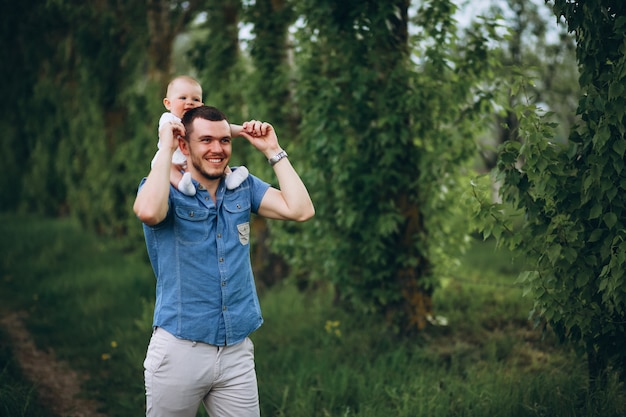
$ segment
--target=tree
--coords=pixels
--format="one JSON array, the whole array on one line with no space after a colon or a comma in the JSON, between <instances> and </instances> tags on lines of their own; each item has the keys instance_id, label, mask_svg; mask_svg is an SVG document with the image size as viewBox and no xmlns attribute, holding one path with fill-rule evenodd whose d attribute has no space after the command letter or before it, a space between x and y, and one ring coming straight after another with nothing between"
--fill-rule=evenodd
<instances>
[{"instance_id":1,"label":"tree","mask_svg":"<svg viewBox=\"0 0 626 417\"><path fill-rule=\"evenodd\" d=\"M488 39L476 31L469 34L464 46L459 43L453 15L456 8L450 1L425 2L417 14L415 40L409 36L409 2L404 0L389 1L300 1L296 9L306 22L297 34L298 91L297 101L302 113L302 133L313 173L309 182L317 213L308 230L309 239L300 258L309 265L316 264L312 274L319 279L329 279L334 283L339 301L358 312L376 313L384 317L397 332L409 334L424 328L432 314L431 295L437 284L435 268L442 268L448 255L460 246L468 223L458 198L464 192L463 173L475 152L473 137L485 108L481 103L485 97L478 88L488 77L489 64ZM457 214L458 224L448 221Z\"/></svg>"},{"instance_id":2,"label":"tree","mask_svg":"<svg viewBox=\"0 0 626 417\"><path fill-rule=\"evenodd\" d=\"M279 134L282 143L288 150L299 172L305 171L301 162L304 156L300 145L302 140L298 130L299 112L294 100L293 67L293 47L290 42L289 31L295 20L293 1L285 0L256 0L245 9L245 21L250 24L253 37L248 44L249 64L250 70L246 83L246 103L251 118L270 121ZM298 235L303 226L289 222L272 222L260 217L254 217L254 232L253 261L255 276L260 285L270 286L290 275L293 255L293 245L289 243L294 235ZM246 154L247 163L264 178L274 178L273 169L255 152Z\"/></svg>"},{"instance_id":3,"label":"tree","mask_svg":"<svg viewBox=\"0 0 626 417\"><path fill-rule=\"evenodd\" d=\"M241 0L218 1L214 0L209 0L206 5L206 9L201 22L193 28L194 36L188 53L191 59L191 63L202 83L205 103L218 107L226 113L232 121L238 121L242 119L243 103L243 95L245 79L241 61L239 30L242 9Z\"/></svg>"},{"instance_id":4,"label":"tree","mask_svg":"<svg viewBox=\"0 0 626 417\"><path fill-rule=\"evenodd\" d=\"M22 191L18 199L12 197L25 210L48 214L76 215L86 226L107 234L124 235L135 221L130 208L139 179L146 171L156 143L155 115L162 111L161 98L170 74L171 41L197 13L202 2L151 1L148 8L145 2L106 0L88 4L71 0L56 0L29 4L29 11L20 13L26 24L12 28L11 14L3 14L8 39L20 45L17 60L6 59L30 70L18 70L7 65L7 91L21 98L15 121L2 116L2 124L8 126L10 148L22 150L18 153L19 168L8 166L12 184L2 184ZM19 13L22 6L12 9Z\"/></svg>"},{"instance_id":5,"label":"tree","mask_svg":"<svg viewBox=\"0 0 626 417\"><path fill-rule=\"evenodd\" d=\"M575 35L577 60L580 66L580 85L582 93L577 112L582 120L570 135L568 144L560 146L552 142L553 127L534 113L532 105L518 110L525 144L506 143L499 157L499 177L505 181L502 190L504 200L523 212L525 220L520 229L507 238L508 243L527 254L533 268L519 277L535 300L535 312L550 325L563 340L569 340L587 357L591 387L602 387L611 370L617 370L623 380L626 375L626 354L622 346L626 336L626 229L624 221L626 217L625 122L626 59L624 52L624 34L626 30L626 4L619 0L600 0L596 2L578 2L567 0L556 0L553 4L555 16L566 19L568 30Z\"/></svg>"},{"instance_id":6,"label":"tree","mask_svg":"<svg viewBox=\"0 0 626 417\"><path fill-rule=\"evenodd\" d=\"M18 3L5 8L1 18L0 37L6 45L13 45L0 49L0 58L2 62L0 69L0 89L7 99L0 102L0 127L3 133L2 152L5 157L0 169L0 207L4 210L12 210L17 208L23 197L22 177L28 160L34 149L33 137L24 130L36 124L41 115L32 111L32 101L35 94L35 87L40 74L47 72L48 64L45 59L52 53L52 46L46 39L54 25L54 21L42 11L44 0L27 3ZM33 44L39 45L36 49Z\"/></svg>"},{"instance_id":7,"label":"tree","mask_svg":"<svg viewBox=\"0 0 626 417\"><path fill-rule=\"evenodd\" d=\"M574 39L560 26L552 27L544 12L550 10L548 6L525 0L509 0L491 5L487 16L490 20L507 22L508 35L501 43L501 73L499 77L510 80L519 76L520 72L533 81L525 87L526 97L521 97L519 93L513 95L509 88L501 93L506 104L503 110L494 114L495 121L493 129L489 129L489 146L481 148L481 154L487 172L495 167L497 162L496 147L509 140L520 140L518 119L512 108L528 99L534 104L553 114L554 121L559 124L557 141L564 142L575 120L574 116L579 89L577 84L578 70L575 60Z\"/></svg>"},{"instance_id":8,"label":"tree","mask_svg":"<svg viewBox=\"0 0 626 417\"><path fill-rule=\"evenodd\" d=\"M149 56L148 65L148 79L157 83L163 92L172 76L172 53L176 37L181 34L199 13L205 10L207 0L147 0L146 5L146 18L149 36L148 49Z\"/></svg>"}]
</instances>

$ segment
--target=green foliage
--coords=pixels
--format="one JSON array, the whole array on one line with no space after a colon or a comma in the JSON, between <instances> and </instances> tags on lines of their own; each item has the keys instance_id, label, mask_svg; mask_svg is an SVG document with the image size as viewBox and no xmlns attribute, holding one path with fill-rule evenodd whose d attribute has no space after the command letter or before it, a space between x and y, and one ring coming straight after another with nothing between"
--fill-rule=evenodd
<instances>
[{"instance_id":1,"label":"green foliage","mask_svg":"<svg viewBox=\"0 0 626 417\"><path fill-rule=\"evenodd\" d=\"M554 126L548 123L531 108L516 108L524 143L506 143L500 155L497 178L504 181L502 193L504 201L524 212L525 223L510 236L503 236L510 245L523 249L532 261L529 271L519 277L535 301L535 311L552 325L561 338L574 342L588 358L591 383L605 381L612 368L626 378L626 357L622 345L625 337L626 305L626 246L624 229L626 171L623 166L626 147L624 117L626 98L621 92L626 84L623 35L626 22L626 8L621 1L578 2L556 1L554 8L556 14L565 18L577 41L577 58L581 66L580 84L584 92L577 109L583 120L564 147L552 143Z\"/></svg>"},{"instance_id":2,"label":"green foliage","mask_svg":"<svg viewBox=\"0 0 626 417\"><path fill-rule=\"evenodd\" d=\"M578 84L578 69L575 58L575 45L573 36L567 33L565 26L561 24L554 24L554 16L550 16L547 5L523 0L509 0L493 4L494 18L504 23L503 16L507 16L505 24L509 30L501 47L502 77L506 79L517 76L517 71L510 68L517 68L534 81L526 86L527 97L523 97L512 91L504 102L519 103L528 100L548 111L553 112L551 119L559 123L555 133L555 141L562 143L566 141L570 130L576 119L575 111L580 91ZM496 127L496 135L501 140L516 140L517 126L514 114L506 111L498 115L498 121L502 126ZM495 156L489 165L490 169L495 167Z\"/></svg>"},{"instance_id":3,"label":"green foliage","mask_svg":"<svg viewBox=\"0 0 626 417\"><path fill-rule=\"evenodd\" d=\"M238 27L241 17L241 0L221 1L213 0L206 3L206 20L195 29L203 35L193 40L192 45L189 51L190 62L197 70L199 79L203 87L204 100L206 104L218 107L226 113L233 122L240 123L242 118L242 106L244 89L239 87L245 83L239 49L239 31Z\"/></svg>"},{"instance_id":4,"label":"green foliage","mask_svg":"<svg viewBox=\"0 0 626 417\"><path fill-rule=\"evenodd\" d=\"M18 112L6 110L2 113L15 114L15 118L2 117L2 126L7 125L8 142L18 157L8 159L19 164L19 176L10 163L6 165L8 184L2 184L6 196L11 196L10 206L19 207L22 211L76 216L87 227L109 235L126 235L129 220L133 218L130 208L139 179L148 171L150 156L155 150L157 112L148 114L161 99L150 85L137 80L146 58L144 43L146 36L145 4L140 2L104 2L89 4L68 0L31 3L32 13L28 12L28 36L19 29L14 43L22 45L20 58L24 68L38 68L36 73L25 72L11 88L19 97Z\"/></svg>"},{"instance_id":5,"label":"green foliage","mask_svg":"<svg viewBox=\"0 0 626 417\"><path fill-rule=\"evenodd\" d=\"M290 27L296 18L291 1L259 0L249 4L244 9L243 22L250 25L253 37L247 44L247 63L249 68L246 79L240 82L248 87L243 92L245 100L247 117L271 122L278 134L282 144L296 163L306 156L299 151L299 143L304 139L299 136L297 124L298 108L294 102L292 77L293 65L288 58L291 45L288 38ZM256 152L247 152L247 161L257 175L269 181L274 177L273 171L263 158L259 158Z\"/></svg>"},{"instance_id":6,"label":"green foliage","mask_svg":"<svg viewBox=\"0 0 626 417\"><path fill-rule=\"evenodd\" d=\"M438 285L432 266L444 270L462 245L470 224L465 215L469 212L457 197L470 187L465 173L476 146L472 139L486 108L482 101L490 99L478 89L488 76L490 66L488 42L492 33L469 32L465 45L458 38L452 15L456 9L451 2L426 2L416 15L417 36L409 40L406 3L399 1L394 3L366 2L304 1L297 4L299 14L306 17L306 24L297 32L298 105L302 112L302 134L313 173L306 179L317 208L308 233L311 238L300 257L305 265L319 265L312 273L314 279L330 279L336 286L341 297L359 311L388 312L401 302L405 276L418 277L417 286L428 292Z\"/></svg>"},{"instance_id":7,"label":"green foliage","mask_svg":"<svg viewBox=\"0 0 626 417\"><path fill-rule=\"evenodd\" d=\"M0 58L3 63L0 67L0 89L6 98L0 105L0 126L3 132L2 148L3 154L7 156L0 169L0 206L6 209L14 209L18 207L23 197L23 192L30 188L49 184L53 179L44 176L38 184L24 184L23 177L28 168L29 158L33 155L37 155L40 162L44 162L43 170L51 164L41 160L41 153L46 153L48 149L41 149L36 143L36 138L33 134L38 128L49 134L51 129L49 124L44 123L50 113L56 114L55 100L38 102L36 86L39 78L50 75L50 57L57 46L52 43L58 40L53 35L59 24L54 14L46 15L44 7L46 1L35 1L27 4L22 3L3 12L0 28L0 36L4 43L15 47L1 49ZM58 189L53 187L50 193L45 189L45 194L39 194L40 199L36 204L45 204L54 199Z\"/></svg>"}]
</instances>

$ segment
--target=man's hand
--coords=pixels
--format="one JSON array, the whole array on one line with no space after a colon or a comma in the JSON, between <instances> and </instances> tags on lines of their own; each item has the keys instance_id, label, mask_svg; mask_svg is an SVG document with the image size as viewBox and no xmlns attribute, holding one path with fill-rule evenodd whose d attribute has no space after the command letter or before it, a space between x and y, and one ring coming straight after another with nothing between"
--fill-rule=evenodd
<instances>
[{"instance_id":1,"label":"man's hand","mask_svg":"<svg viewBox=\"0 0 626 417\"><path fill-rule=\"evenodd\" d=\"M185 129L181 122L169 121L163 125L159 131L159 139L162 149L170 150L175 151L179 145L179 139L183 138L185 134Z\"/></svg>"},{"instance_id":2,"label":"man's hand","mask_svg":"<svg viewBox=\"0 0 626 417\"><path fill-rule=\"evenodd\" d=\"M254 120L243 123L242 130L239 135L248 140L253 146L264 154L267 159L271 158L282 150L278 142L277 136L272 125L266 122L262 122Z\"/></svg>"},{"instance_id":3,"label":"man's hand","mask_svg":"<svg viewBox=\"0 0 626 417\"><path fill-rule=\"evenodd\" d=\"M275 164L273 168L279 183L279 188L270 187L265 194L258 209L258 214L267 218L283 220L306 221L314 215L315 211L307 190L299 176L287 158L283 158L281 163ZM240 136L245 138L268 159L273 157L282 151L273 126L268 123L252 120L244 123Z\"/></svg>"}]
</instances>

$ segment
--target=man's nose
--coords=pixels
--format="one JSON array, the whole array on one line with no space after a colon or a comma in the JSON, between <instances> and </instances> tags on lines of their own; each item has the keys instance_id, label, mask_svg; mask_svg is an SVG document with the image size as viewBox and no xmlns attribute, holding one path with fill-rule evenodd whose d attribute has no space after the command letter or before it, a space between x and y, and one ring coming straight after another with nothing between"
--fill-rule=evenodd
<instances>
[{"instance_id":1,"label":"man's nose","mask_svg":"<svg viewBox=\"0 0 626 417\"><path fill-rule=\"evenodd\" d=\"M222 151L221 145L220 145L219 141L215 140L211 140L209 144L209 148L211 152L218 153Z\"/></svg>"}]
</instances>

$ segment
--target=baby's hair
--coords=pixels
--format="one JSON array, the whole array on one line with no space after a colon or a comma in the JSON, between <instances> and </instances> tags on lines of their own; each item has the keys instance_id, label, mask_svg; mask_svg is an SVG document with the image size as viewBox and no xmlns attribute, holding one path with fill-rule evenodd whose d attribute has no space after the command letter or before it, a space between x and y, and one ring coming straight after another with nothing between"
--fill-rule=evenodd
<instances>
[{"instance_id":1,"label":"baby's hair","mask_svg":"<svg viewBox=\"0 0 626 417\"><path fill-rule=\"evenodd\" d=\"M174 78L169 82L166 93L166 96L169 96L170 90L177 81L181 81L193 84L195 84L201 87L201 84L194 78L190 76L185 75L181 75Z\"/></svg>"}]
</instances>

